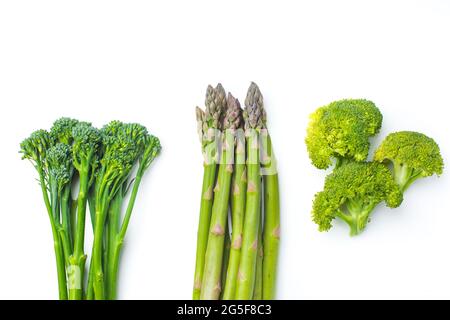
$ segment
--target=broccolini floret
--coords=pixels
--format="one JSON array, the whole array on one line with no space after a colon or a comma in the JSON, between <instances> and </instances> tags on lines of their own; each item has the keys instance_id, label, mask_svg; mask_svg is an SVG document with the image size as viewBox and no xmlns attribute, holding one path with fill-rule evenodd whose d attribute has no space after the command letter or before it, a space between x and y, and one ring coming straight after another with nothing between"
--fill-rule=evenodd
<instances>
[{"instance_id":1,"label":"broccolini floret","mask_svg":"<svg viewBox=\"0 0 450 320\"><path fill-rule=\"evenodd\" d=\"M344 99L319 108L315 112L310 115L310 120L305 141L310 158L314 166L320 169L325 169L331 166L333 162L333 158L336 159L336 166L347 160L363 161L367 159L369 148L369 138L379 132L382 121L382 116L379 110L372 101L361 99Z\"/></svg>"},{"instance_id":2,"label":"broccolini floret","mask_svg":"<svg viewBox=\"0 0 450 320\"><path fill-rule=\"evenodd\" d=\"M22 159L27 159L33 162L34 166L43 164L48 149L54 144L52 138L49 133L45 130L38 130L33 132L30 136L22 141L20 145L20 152L22 155Z\"/></svg>"},{"instance_id":3,"label":"broccolini floret","mask_svg":"<svg viewBox=\"0 0 450 320\"><path fill-rule=\"evenodd\" d=\"M63 117L56 120L50 130L50 134L53 140L57 142L64 143L68 145L71 145L73 140L72 130L79 122L78 120L65 117Z\"/></svg>"},{"instance_id":4,"label":"broccolini floret","mask_svg":"<svg viewBox=\"0 0 450 320\"><path fill-rule=\"evenodd\" d=\"M385 163L391 163L393 168L393 174L396 181L403 193L414 181L420 178L442 174L444 165L438 144L431 138L421 133L409 131L402 131L389 134L381 144L375 153L374 160Z\"/></svg>"},{"instance_id":5,"label":"broccolini floret","mask_svg":"<svg viewBox=\"0 0 450 320\"><path fill-rule=\"evenodd\" d=\"M374 162L348 162L337 168L326 178L324 190L316 194L313 205L313 220L319 227L319 231L328 231L332 226L333 219L339 218L345 222L350 226L350 235L358 235L363 231L369 221L371 212L379 203L384 201L388 207L394 208L399 206L402 201L402 194L399 188L395 182L389 170L381 164Z\"/></svg>"},{"instance_id":6,"label":"broccolini floret","mask_svg":"<svg viewBox=\"0 0 450 320\"><path fill-rule=\"evenodd\" d=\"M58 143L48 149L46 157L46 164L50 181L50 187L54 183L57 188L58 196L60 196L59 194L66 185L71 181L73 172L71 149L71 147L64 143Z\"/></svg>"}]
</instances>

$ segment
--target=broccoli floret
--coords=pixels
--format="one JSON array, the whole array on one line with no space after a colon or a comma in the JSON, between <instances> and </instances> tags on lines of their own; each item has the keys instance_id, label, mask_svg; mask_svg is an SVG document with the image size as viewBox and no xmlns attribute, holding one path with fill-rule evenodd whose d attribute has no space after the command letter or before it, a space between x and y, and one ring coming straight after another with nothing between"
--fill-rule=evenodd
<instances>
[{"instance_id":1,"label":"broccoli floret","mask_svg":"<svg viewBox=\"0 0 450 320\"><path fill-rule=\"evenodd\" d=\"M312 219L319 227L319 231L328 231L332 226L333 219L337 217L341 219L350 226L350 232L351 236L360 234L364 229L369 221L370 215L373 210L380 202L384 201L388 207L394 208L399 206L402 201L402 194L399 188L395 182L388 168L381 164L374 162L348 162L336 169L326 178L324 190L316 194L313 206Z\"/></svg>"},{"instance_id":2,"label":"broccoli floret","mask_svg":"<svg viewBox=\"0 0 450 320\"><path fill-rule=\"evenodd\" d=\"M431 138L421 133L409 131L390 133L381 144L375 153L373 160L389 164L391 162L393 169L393 174L396 182L403 192L417 179L434 175L438 175L442 174L444 165L438 144Z\"/></svg>"},{"instance_id":3,"label":"broccoli floret","mask_svg":"<svg viewBox=\"0 0 450 320\"><path fill-rule=\"evenodd\" d=\"M357 161L363 161L367 159L369 148L369 138L379 132L382 121L382 116L379 110L372 101L361 99L346 99L334 102L326 106L318 108L315 112L310 115L310 120L305 141L310 158L314 166L320 169L326 169L332 165L332 159L336 158L336 166L349 159Z\"/></svg>"},{"instance_id":4,"label":"broccoli floret","mask_svg":"<svg viewBox=\"0 0 450 320\"><path fill-rule=\"evenodd\" d=\"M62 117L54 122L53 125L50 130L50 134L55 141L69 145L71 145L73 140L72 132L73 128L80 122L78 120L65 117Z\"/></svg>"}]
</instances>

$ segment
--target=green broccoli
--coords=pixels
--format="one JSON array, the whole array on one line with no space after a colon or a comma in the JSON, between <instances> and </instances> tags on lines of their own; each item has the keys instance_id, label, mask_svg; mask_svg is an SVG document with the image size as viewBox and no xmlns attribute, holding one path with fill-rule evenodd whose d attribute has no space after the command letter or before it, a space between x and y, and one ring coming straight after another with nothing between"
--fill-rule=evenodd
<instances>
[{"instance_id":1,"label":"green broccoli","mask_svg":"<svg viewBox=\"0 0 450 320\"><path fill-rule=\"evenodd\" d=\"M362 161L366 160L369 150L369 138L379 132L382 121L382 116L379 110L372 101L361 99L344 99L319 108L310 115L310 120L305 141L310 158L314 166L320 169L326 169L332 165L332 159L336 158L336 168L344 162L348 160Z\"/></svg>"},{"instance_id":2,"label":"green broccoli","mask_svg":"<svg viewBox=\"0 0 450 320\"><path fill-rule=\"evenodd\" d=\"M444 165L438 144L431 138L421 133L409 131L402 131L389 134L376 151L374 156L374 160L388 164L392 164L394 178L403 193L414 181L420 178L431 176L435 174L439 175L442 174Z\"/></svg>"},{"instance_id":3,"label":"green broccoli","mask_svg":"<svg viewBox=\"0 0 450 320\"><path fill-rule=\"evenodd\" d=\"M388 207L394 208L399 206L402 201L402 194L399 188L395 182L389 170L384 165L374 162L348 162L336 169L326 178L324 190L316 194L313 205L312 219L319 227L319 231L327 231L332 227L331 223L334 218L340 218L350 226L350 235L354 236L360 234L364 229L369 221L371 212L380 202L384 201Z\"/></svg>"}]
</instances>

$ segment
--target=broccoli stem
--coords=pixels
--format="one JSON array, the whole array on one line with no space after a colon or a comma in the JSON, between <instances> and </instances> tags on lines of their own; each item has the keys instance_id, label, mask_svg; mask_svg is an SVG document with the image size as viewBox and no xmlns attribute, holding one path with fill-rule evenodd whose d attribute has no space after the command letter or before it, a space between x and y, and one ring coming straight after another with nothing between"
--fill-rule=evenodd
<instances>
[{"instance_id":1,"label":"broccoli stem","mask_svg":"<svg viewBox=\"0 0 450 320\"><path fill-rule=\"evenodd\" d=\"M415 170L411 168L406 165L397 163L398 162L394 162L394 177L395 181L398 185L402 193L404 193L414 181L421 177L421 176L420 172L416 172Z\"/></svg>"},{"instance_id":2,"label":"broccoli stem","mask_svg":"<svg viewBox=\"0 0 450 320\"><path fill-rule=\"evenodd\" d=\"M239 139L238 136L235 156L236 154L235 169L233 173L231 202L232 224L232 232L230 253L226 280L224 285L223 300L230 300L235 299L237 280L242 242L242 236L244 220L246 194L247 180L247 176L245 160L245 139Z\"/></svg>"},{"instance_id":3,"label":"broccoli stem","mask_svg":"<svg viewBox=\"0 0 450 320\"><path fill-rule=\"evenodd\" d=\"M261 184L259 153L259 135L256 129L249 129L247 137L247 159L248 181L246 197L246 208L244 222L243 240L241 253L236 292L236 299L241 300L248 300L252 299L254 289L258 242L258 233L261 216L260 206Z\"/></svg>"},{"instance_id":4,"label":"broccoli stem","mask_svg":"<svg viewBox=\"0 0 450 320\"><path fill-rule=\"evenodd\" d=\"M265 174L263 175L264 187L264 220L263 243L264 252L263 265L263 285L263 294L262 299L266 300L270 300L274 299L275 295L276 278L280 236L280 212L279 185L278 176L275 157L274 157L270 135L267 134L267 149L266 159L264 159Z\"/></svg>"},{"instance_id":5,"label":"broccoli stem","mask_svg":"<svg viewBox=\"0 0 450 320\"><path fill-rule=\"evenodd\" d=\"M373 203L365 204L360 200L347 200L346 205L347 211L350 213L344 213L343 211L339 210L336 216L340 218L349 225L350 229L350 236L355 236L360 234L364 230L367 225L371 213L377 204L378 203Z\"/></svg>"},{"instance_id":6,"label":"broccoli stem","mask_svg":"<svg viewBox=\"0 0 450 320\"><path fill-rule=\"evenodd\" d=\"M47 191L46 182L44 176L44 172L41 164L37 162L36 166L39 176L40 183L41 189L43 196L44 201L48 214L50 222L52 233L56 260L57 272L59 295L59 300L67 300L68 297L67 292L67 286L65 266L63 250L61 243L61 241L53 216L52 208Z\"/></svg>"},{"instance_id":7,"label":"broccoli stem","mask_svg":"<svg viewBox=\"0 0 450 320\"><path fill-rule=\"evenodd\" d=\"M196 261L194 280L193 296L193 300L199 300L201 290L205 261L205 254L207 246L209 229L211 216L211 211L213 204L213 185L214 185L217 166L215 162L208 164L204 163L204 169L201 200L199 222L198 227L197 238Z\"/></svg>"},{"instance_id":8,"label":"broccoli stem","mask_svg":"<svg viewBox=\"0 0 450 320\"><path fill-rule=\"evenodd\" d=\"M222 149L222 160L219 165L217 182L214 191L214 197L209 232L209 236L207 242L207 247L205 255L205 264L200 295L200 300L218 300L221 292L221 275L223 259L225 231L227 227L227 218L230 190L233 167L232 160L234 152L234 136L226 132Z\"/></svg>"}]
</instances>

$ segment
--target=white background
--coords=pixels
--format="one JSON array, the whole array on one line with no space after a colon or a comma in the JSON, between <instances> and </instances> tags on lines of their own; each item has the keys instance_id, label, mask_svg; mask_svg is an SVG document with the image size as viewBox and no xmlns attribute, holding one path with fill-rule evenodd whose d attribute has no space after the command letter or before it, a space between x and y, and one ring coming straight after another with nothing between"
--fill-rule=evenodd
<instances>
[{"instance_id":1,"label":"white background","mask_svg":"<svg viewBox=\"0 0 450 320\"><path fill-rule=\"evenodd\" d=\"M0 212L0 298L57 299L56 273L50 229L34 170L18 153L18 144L35 129L47 128L61 115L92 121L98 127L113 119L141 122L160 138L164 149L144 180L127 235L121 267L119 298L125 299L190 299L193 279L195 247L202 172L202 156L197 138L194 106L202 105L207 84L222 82L225 88L243 100L250 81L257 82L264 94L271 132L278 157L282 199L282 239L279 272L278 299L351 298L355 299L450 298L450 234L449 175L424 179L408 189L403 206L394 210L379 205L365 233L350 239L346 226L338 222L329 233L319 233L310 218L311 203L315 193L321 189L325 175L310 164L304 144L308 115L318 107L341 98L366 98L374 101L385 116L382 131L374 140L374 146L389 132L404 129L420 131L432 136L440 145L444 160L449 161L450 2L443 1L272 1L154 1L3 1L0 5L0 132L2 144L0 193L2 205Z\"/></svg>"}]
</instances>

